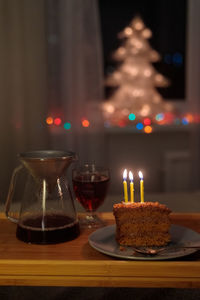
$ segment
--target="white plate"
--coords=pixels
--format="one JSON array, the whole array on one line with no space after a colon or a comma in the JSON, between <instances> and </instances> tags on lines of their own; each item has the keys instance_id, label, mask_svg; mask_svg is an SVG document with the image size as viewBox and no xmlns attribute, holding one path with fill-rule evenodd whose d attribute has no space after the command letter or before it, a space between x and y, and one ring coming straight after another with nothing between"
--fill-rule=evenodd
<instances>
[{"instance_id":1,"label":"white plate","mask_svg":"<svg viewBox=\"0 0 200 300\"><path fill-rule=\"evenodd\" d=\"M92 247L98 251L107 255L119 258L133 260L165 260L177 258L185 256L193 253L199 250L192 248L179 248L177 247L192 246L200 246L200 234L192 230L185 227L176 225L172 225L170 231L172 241L167 245L165 250L161 252L154 256L150 255L140 254L133 251L132 247L124 247L123 252L120 248L120 245L116 242L115 237L115 233L116 227L115 225L111 225L99 229L92 233L89 237L89 243Z\"/></svg>"}]
</instances>

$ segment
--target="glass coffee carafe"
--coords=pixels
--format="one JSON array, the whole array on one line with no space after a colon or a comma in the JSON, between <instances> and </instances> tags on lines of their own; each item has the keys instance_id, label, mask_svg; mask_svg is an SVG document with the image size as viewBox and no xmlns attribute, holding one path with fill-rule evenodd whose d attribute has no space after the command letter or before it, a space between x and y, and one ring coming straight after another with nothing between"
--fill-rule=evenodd
<instances>
[{"instance_id":1,"label":"glass coffee carafe","mask_svg":"<svg viewBox=\"0 0 200 300\"><path fill-rule=\"evenodd\" d=\"M76 238L79 234L79 225L74 203L68 182L66 176L67 169L72 162L76 160L75 153L67 151L34 151L22 153L18 156L22 164L14 170L11 180L6 205L6 217L17 224L16 234L17 238L27 243L44 244L51 244L63 242Z\"/></svg>"}]
</instances>

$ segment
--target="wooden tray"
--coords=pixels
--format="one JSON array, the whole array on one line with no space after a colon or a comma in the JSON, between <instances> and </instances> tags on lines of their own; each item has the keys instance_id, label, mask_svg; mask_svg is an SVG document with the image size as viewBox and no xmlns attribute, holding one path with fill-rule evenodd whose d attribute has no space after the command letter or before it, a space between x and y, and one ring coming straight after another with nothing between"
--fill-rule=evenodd
<instances>
[{"instance_id":1,"label":"wooden tray","mask_svg":"<svg viewBox=\"0 0 200 300\"><path fill-rule=\"evenodd\" d=\"M84 230L78 238L72 241L60 244L52 245L35 245L27 244L16 239L15 235L16 225L7 220L3 214L0 214L0 285L7 285L40 286L59 286L122 287L168 287L185 288L200 287L200 257L199 252L181 259L173 261L130 261L115 259L100 253L92 248L88 243L88 235L93 231L89 230ZM185 226L200 232L200 214L172 214L171 218L173 223ZM100 215L105 220L108 225L114 223L112 213L104 213Z\"/></svg>"}]
</instances>

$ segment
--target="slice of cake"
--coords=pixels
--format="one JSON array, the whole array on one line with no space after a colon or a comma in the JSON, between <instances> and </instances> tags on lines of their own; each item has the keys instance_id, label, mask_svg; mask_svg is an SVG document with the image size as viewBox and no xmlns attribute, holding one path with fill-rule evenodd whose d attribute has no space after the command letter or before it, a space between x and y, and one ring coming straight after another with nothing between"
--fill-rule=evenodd
<instances>
[{"instance_id":1,"label":"slice of cake","mask_svg":"<svg viewBox=\"0 0 200 300\"><path fill-rule=\"evenodd\" d=\"M116 238L117 242L121 245L136 246L162 246L167 244L170 240L170 236L169 231L171 223L169 216L171 210L164 205L157 202L148 202L140 203L142 202L127 203L124 202L113 205L113 213L115 217L116 223Z\"/></svg>"}]
</instances>

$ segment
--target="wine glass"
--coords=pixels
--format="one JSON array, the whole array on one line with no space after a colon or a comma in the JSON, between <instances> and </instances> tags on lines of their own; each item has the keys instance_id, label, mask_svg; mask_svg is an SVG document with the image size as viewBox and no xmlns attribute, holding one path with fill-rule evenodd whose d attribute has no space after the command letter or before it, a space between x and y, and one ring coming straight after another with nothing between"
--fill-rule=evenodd
<instances>
[{"instance_id":1,"label":"wine glass","mask_svg":"<svg viewBox=\"0 0 200 300\"><path fill-rule=\"evenodd\" d=\"M104 226L103 221L99 218L95 212L104 201L107 193L110 177L109 172L110 171L106 168L99 167L94 164L84 164L83 166L79 166L72 170L72 178L73 186L76 198L80 203L86 211L86 216L80 219L80 225L83 227L92 228Z\"/></svg>"}]
</instances>

